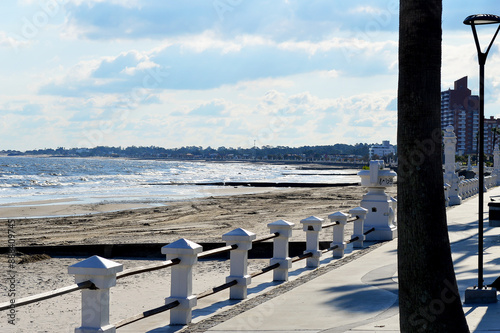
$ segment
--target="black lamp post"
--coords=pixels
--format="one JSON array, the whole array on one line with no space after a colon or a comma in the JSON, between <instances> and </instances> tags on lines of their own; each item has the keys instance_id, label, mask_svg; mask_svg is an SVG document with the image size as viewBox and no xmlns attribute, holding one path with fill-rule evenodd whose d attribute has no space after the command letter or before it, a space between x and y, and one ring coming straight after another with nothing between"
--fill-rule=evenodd
<instances>
[{"instance_id":1,"label":"black lamp post","mask_svg":"<svg viewBox=\"0 0 500 333\"><path fill-rule=\"evenodd\" d=\"M485 52L481 51L479 40L477 35L476 26L477 25L500 24L500 17L495 15L487 14L470 15L464 20L464 24L471 26L478 54L478 60L480 69L479 74L480 79L479 92L480 105L479 106L479 158L478 162L479 172L478 179L479 177L479 205L478 222L479 226L478 241L478 289L482 290L484 286L483 275L483 225L484 185L484 69L487 56L496 37L500 29L500 25L498 27L490 43Z\"/></svg>"}]
</instances>

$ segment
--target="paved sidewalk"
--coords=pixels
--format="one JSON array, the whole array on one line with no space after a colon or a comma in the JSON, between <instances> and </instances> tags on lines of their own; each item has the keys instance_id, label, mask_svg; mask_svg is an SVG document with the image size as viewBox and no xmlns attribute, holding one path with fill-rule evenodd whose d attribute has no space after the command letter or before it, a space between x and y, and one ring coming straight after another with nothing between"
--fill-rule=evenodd
<instances>
[{"instance_id":1,"label":"paved sidewalk","mask_svg":"<svg viewBox=\"0 0 500 333\"><path fill-rule=\"evenodd\" d=\"M364 255L265 302L235 316L209 329L210 333L245 332L273 332L277 333L292 332L399 332L398 300L397 291L397 239L385 243ZM447 212L450 238L460 294L463 302L466 288L477 284L477 210L478 199L476 195L460 205L449 208ZM500 274L500 228L490 228L488 222L488 208L489 196L500 195L500 186L485 192L484 270L485 284L492 283ZM487 305L463 306L471 332L500 332L500 303ZM200 301L194 313L194 323L226 310L238 302L228 301L226 292ZM118 330L118 332L176 332L183 327L168 327L168 320L165 316L159 315ZM250 298L258 296L262 288L271 285L272 274L266 274L255 279L256 287L251 286ZM291 273L291 281L311 271L304 268L295 269L295 273ZM322 265L334 264L335 260L327 256L322 261Z\"/></svg>"}]
</instances>

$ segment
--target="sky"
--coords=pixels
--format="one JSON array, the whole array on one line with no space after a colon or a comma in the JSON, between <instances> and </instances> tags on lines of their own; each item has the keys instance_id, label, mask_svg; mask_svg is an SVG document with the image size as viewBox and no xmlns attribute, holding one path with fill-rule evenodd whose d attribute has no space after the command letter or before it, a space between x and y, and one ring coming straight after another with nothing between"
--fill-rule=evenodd
<instances>
[{"instance_id":1,"label":"sky","mask_svg":"<svg viewBox=\"0 0 500 333\"><path fill-rule=\"evenodd\" d=\"M157 146L171 148L186 146L218 147L289 146L377 143L388 140L395 144L397 131L397 76L399 0L271 0L141 0L20 0L0 2L0 145L0 149L87 148L98 146ZM469 76L469 86L477 95L478 79L477 55L470 27L462 23L467 15L481 13L500 14L497 1L443 0L443 39L442 90L452 88L454 81L464 76ZM490 52L486 66L486 116L500 117L500 38Z\"/></svg>"}]
</instances>

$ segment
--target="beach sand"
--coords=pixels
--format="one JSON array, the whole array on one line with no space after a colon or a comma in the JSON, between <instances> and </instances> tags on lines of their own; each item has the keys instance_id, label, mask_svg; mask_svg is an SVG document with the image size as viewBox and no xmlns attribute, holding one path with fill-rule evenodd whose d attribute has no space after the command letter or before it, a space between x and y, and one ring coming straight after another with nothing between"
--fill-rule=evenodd
<instances>
[{"instance_id":1,"label":"beach sand","mask_svg":"<svg viewBox=\"0 0 500 333\"><path fill-rule=\"evenodd\" d=\"M83 205L58 203L51 205L30 206L34 216L47 216L66 213L72 216L47 218L28 218L15 220L16 246L41 245L152 243L168 243L183 237L196 242L220 242L223 234L237 228L243 228L262 236L269 233L267 224L281 219L295 223L294 229L301 229L300 220L312 215L326 219L328 215L337 211L346 212L358 206L366 189L359 186L324 188L306 188L259 189L260 193L219 196L211 196L207 198L166 203L162 206L147 208L130 209L136 207L119 204ZM13 214L0 208L0 219ZM303 241L304 236L296 232L292 239ZM0 238L0 246L7 246L7 237ZM388 188L388 194L394 196L396 188ZM229 193L234 194L235 189L229 188Z\"/></svg>"},{"instance_id":2,"label":"beach sand","mask_svg":"<svg viewBox=\"0 0 500 333\"><path fill-rule=\"evenodd\" d=\"M327 216L337 211L347 212L351 209L359 206L361 198L367 189L357 186L326 188L263 189L260 193L217 196L200 199L167 203L160 207L129 209L135 207L85 206L77 207L73 204L57 203L58 209L74 214L82 213L85 215L51 218L15 219L16 246L43 245L145 243L167 243L183 238L198 242L222 242L221 236L225 233L240 227L256 233L258 238L269 234L267 223L282 219L295 223L292 240L304 242L305 236L299 221L312 215L323 218L328 222ZM112 289L111 323L163 304L170 291L170 270L166 269L123 278ZM74 293L18 308L17 324L12 332L73 332L80 323L80 292ZM16 297L19 298L62 287L74 283L73 276L67 274L67 267L85 258L52 258L46 260L16 265ZM229 270L229 262L222 260L200 262L195 269L194 292L199 293L224 282ZM154 262L150 260L112 259L123 264L125 269ZM268 260L259 259L250 261L249 273L268 264ZM0 279L0 302L8 301L6 280ZM7 332L13 328L1 312L0 331ZM52 205L39 205L35 216L52 215L43 209L53 209ZM321 233L321 240L331 240L331 229ZM7 260L5 255L0 257L2 271L6 272ZM352 224L348 224L344 238L349 239L352 232ZM1 223L1 235L6 235L6 223ZM388 195L395 196L396 187L387 190ZM8 237L2 237L0 245L6 246ZM96 214L105 210L112 211Z\"/></svg>"}]
</instances>

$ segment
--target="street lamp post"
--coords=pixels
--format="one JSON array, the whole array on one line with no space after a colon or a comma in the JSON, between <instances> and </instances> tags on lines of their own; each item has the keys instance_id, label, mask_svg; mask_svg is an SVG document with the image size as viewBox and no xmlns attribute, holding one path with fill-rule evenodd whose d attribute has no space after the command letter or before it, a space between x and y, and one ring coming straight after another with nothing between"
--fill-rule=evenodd
<instances>
[{"instance_id":1,"label":"street lamp post","mask_svg":"<svg viewBox=\"0 0 500 333\"><path fill-rule=\"evenodd\" d=\"M487 56L500 29L499 25L494 35L485 52L482 52L477 34L476 27L478 25L500 24L500 17L495 15L487 14L470 15L464 20L464 24L471 26L477 50L478 55L480 84L479 85L479 98L480 102L479 107L479 153L478 166L479 190L478 199L479 199L478 216L478 281L476 290L470 289L466 290L465 303L485 303L496 302L496 291L492 290L487 290L484 285L483 274L483 241L484 225L483 221L484 199L484 112L484 69ZM481 292L484 290L491 297Z\"/></svg>"}]
</instances>

